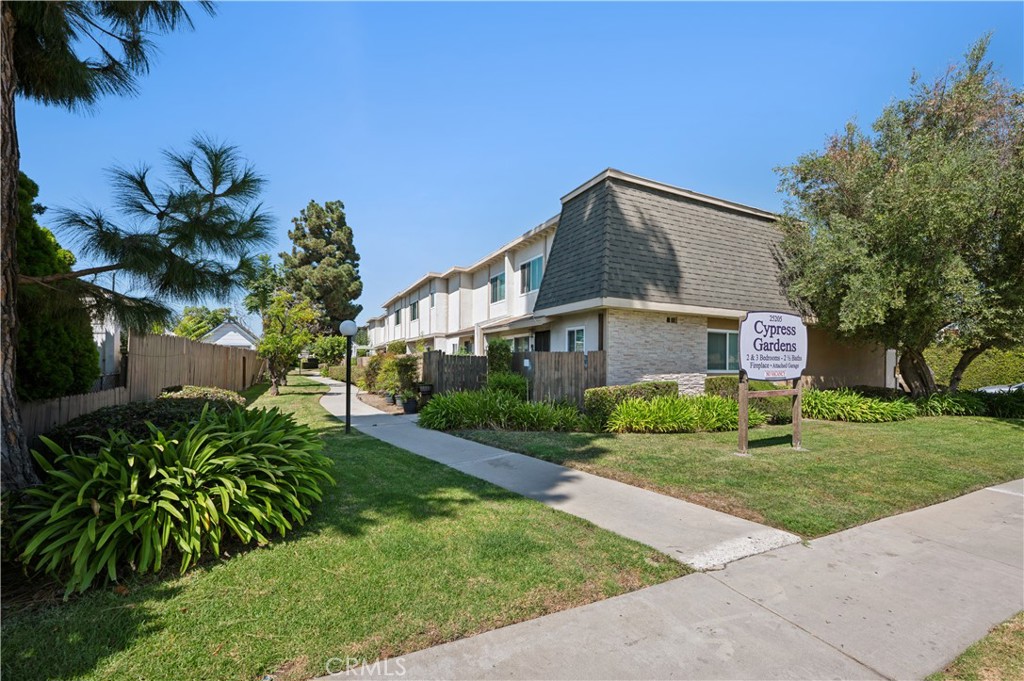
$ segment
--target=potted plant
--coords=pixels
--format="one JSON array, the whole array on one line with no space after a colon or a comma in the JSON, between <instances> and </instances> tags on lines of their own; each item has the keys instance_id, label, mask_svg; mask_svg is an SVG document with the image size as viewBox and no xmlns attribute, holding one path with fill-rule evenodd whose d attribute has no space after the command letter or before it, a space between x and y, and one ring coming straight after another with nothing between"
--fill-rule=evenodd
<instances>
[{"instance_id":1,"label":"potted plant","mask_svg":"<svg viewBox=\"0 0 1024 681\"><path fill-rule=\"evenodd\" d=\"M403 408L405 414L416 414L418 405L416 391L411 389L407 389L400 392L396 399L401 400L400 404Z\"/></svg>"}]
</instances>

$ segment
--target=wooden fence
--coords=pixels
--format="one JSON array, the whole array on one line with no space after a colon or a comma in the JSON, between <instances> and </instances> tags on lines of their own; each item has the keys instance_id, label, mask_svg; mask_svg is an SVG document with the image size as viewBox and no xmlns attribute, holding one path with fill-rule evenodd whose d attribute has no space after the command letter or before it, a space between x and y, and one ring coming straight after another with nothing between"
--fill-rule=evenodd
<instances>
[{"instance_id":1,"label":"wooden fence","mask_svg":"<svg viewBox=\"0 0 1024 681\"><path fill-rule=\"evenodd\" d=\"M86 394L68 396L51 400L21 404L22 424L27 437L31 439L79 416L104 407L155 398L167 387L179 385L193 385L219 387L237 391L250 387L263 372L263 361L254 350L203 343L173 336L132 335L129 339L127 366L122 366L122 371L127 371L125 386Z\"/></svg>"},{"instance_id":2,"label":"wooden fence","mask_svg":"<svg viewBox=\"0 0 1024 681\"><path fill-rule=\"evenodd\" d=\"M606 385L606 351L592 351L588 352L523 352L513 353L513 370L527 377L530 388L530 400L535 401L562 401L575 403L582 408L585 389Z\"/></svg>"},{"instance_id":3,"label":"wooden fence","mask_svg":"<svg viewBox=\"0 0 1024 681\"><path fill-rule=\"evenodd\" d=\"M421 374L423 383L432 385L435 394L454 391L473 390L483 388L486 381L487 365L487 358L480 356L470 356L448 355L441 351L428 351L423 354L422 369Z\"/></svg>"},{"instance_id":4,"label":"wooden fence","mask_svg":"<svg viewBox=\"0 0 1024 681\"><path fill-rule=\"evenodd\" d=\"M575 403L582 407L584 390L606 384L607 357L604 351L585 352L525 352L513 353L512 370L527 377L530 388L530 399L534 401L565 401ZM423 354L423 383L433 384L435 394L453 391L479 389L486 383L487 357L451 355L438 351L431 351Z\"/></svg>"}]
</instances>

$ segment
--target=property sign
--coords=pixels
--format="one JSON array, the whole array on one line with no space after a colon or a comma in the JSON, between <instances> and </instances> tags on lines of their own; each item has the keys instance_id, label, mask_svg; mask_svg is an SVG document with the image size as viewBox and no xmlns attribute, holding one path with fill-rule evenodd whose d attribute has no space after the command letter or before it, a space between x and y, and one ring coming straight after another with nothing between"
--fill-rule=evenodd
<instances>
[{"instance_id":1,"label":"property sign","mask_svg":"<svg viewBox=\"0 0 1024 681\"><path fill-rule=\"evenodd\" d=\"M775 381L800 378L806 366L808 344L806 327L799 316L780 312L749 312L740 325L739 339L740 367L750 379Z\"/></svg>"}]
</instances>

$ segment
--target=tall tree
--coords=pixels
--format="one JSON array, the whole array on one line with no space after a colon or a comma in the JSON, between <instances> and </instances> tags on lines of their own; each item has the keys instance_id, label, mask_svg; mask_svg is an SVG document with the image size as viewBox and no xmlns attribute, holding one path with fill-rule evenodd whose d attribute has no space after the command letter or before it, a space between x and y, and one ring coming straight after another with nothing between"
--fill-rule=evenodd
<instances>
[{"instance_id":1,"label":"tall tree","mask_svg":"<svg viewBox=\"0 0 1024 681\"><path fill-rule=\"evenodd\" d=\"M244 284L247 294L242 302L246 311L251 314L258 314L264 327L268 325L267 315L275 294L284 288L284 280L279 267L271 262L269 254L260 254L256 258L253 268L247 273Z\"/></svg>"},{"instance_id":2,"label":"tall tree","mask_svg":"<svg viewBox=\"0 0 1024 681\"><path fill-rule=\"evenodd\" d=\"M829 140L824 151L801 156L795 164L781 169L781 187L790 195L781 225L784 232L780 258L790 298L821 324L839 335L879 343L898 350L900 374L914 394L928 394L937 388L922 351L943 333L963 348L959 375L984 349L1018 344L1024 332L1024 93L999 78L986 58L987 36L972 47L963 63L949 69L943 77L927 84L913 76L911 96L888 105L873 125L873 134L863 132L852 122Z\"/></svg>"},{"instance_id":3,"label":"tall tree","mask_svg":"<svg viewBox=\"0 0 1024 681\"><path fill-rule=\"evenodd\" d=\"M225 307L211 309L205 306L189 306L184 308L182 315L174 329L174 334L180 336L194 340L200 339L226 321L233 320L231 308Z\"/></svg>"},{"instance_id":4,"label":"tall tree","mask_svg":"<svg viewBox=\"0 0 1024 681\"><path fill-rule=\"evenodd\" d=\"M263 335L257 349L260 355L266 359L271 380L270 394L275 396L279 394L279 386L286 384L288 371L297 363L301 351L313 341L318 313L308 300L297 294L284 291L279 291L272 296L270 304L265 313Z\"/></svg>"},{"instance_id":5,"label":"tall tree","mask_svg":"<svg viewBox=\"0 0 1024 681\"><path fill-rule=\"evenodd\" d=\"M352 228L347 225L343 202L330 200L322 206L311 200L293 221L294 228L288 232L293 245L291 254L282 253L284 277L289 289L304 296L323 308L328 333L337 334L340 321L355 319L363 307L354 303L362 293L362 284L359 274L359 256L354 246Z\"/></svg>"},{"instance_id":6,"label":"tall tree","mask_svg":"<svg viewBox=\"0 0 1024 681\"><path fill-rule=\"evenodd\" d=\"M0 6L0 138L0 320L0 419L3 425L0 440L0 490L18 489L37 481L26 448L15 391L17 319L17 246L15 231L18 218L17 193L20 159L15 119L15 95L71 109L91 106L104 94L134 94L138 76L148 73L152 34L168 32L192 24L183 3L157 0L152 2L92 1L44 2L3 2ZM212 4L204 0L198 5L212 14Z\"/></svg>"}]
</instances>

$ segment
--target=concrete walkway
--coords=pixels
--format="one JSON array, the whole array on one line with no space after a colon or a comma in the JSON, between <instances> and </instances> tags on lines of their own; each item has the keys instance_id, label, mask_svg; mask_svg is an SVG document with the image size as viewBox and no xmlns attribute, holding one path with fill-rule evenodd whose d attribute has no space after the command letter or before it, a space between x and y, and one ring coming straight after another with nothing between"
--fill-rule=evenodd
<instances>
[{"instance_id":1,"label":"concrete walkway","mask_svg":"<svg viewBox=\"0 0 1024 681\"><path fill-rule=\"evenodd\" d=\"M736 562L720 571L694 574L649 588L406 655L389 662L392 676L399 661L408 679L919 679L941 669L992 627L1024 608L1024 481L1017 480L944 503L814 540L807 545L792 545ZM368 666L350 671L351 676L379 676L384 668Z\"/></svg>"},{"instance_id":2,"label":"concrete walkway","mask_svg":"<svg viewBox=\"0 0 1024 681\"><path fill-rule=\"evenodd\" d=\"M392 416L372 408L357 400L358 388L353 388L353 427L376 438L576 516L616 533L643 543L698 569L708 569L748 556L801 541L796 535L745 520L677 499L558 465L418 427L413 416ZM316 377L332 389L320 402L332 414L344 418L346 384L330 379Z\"/></svg>"}]
</instances>

